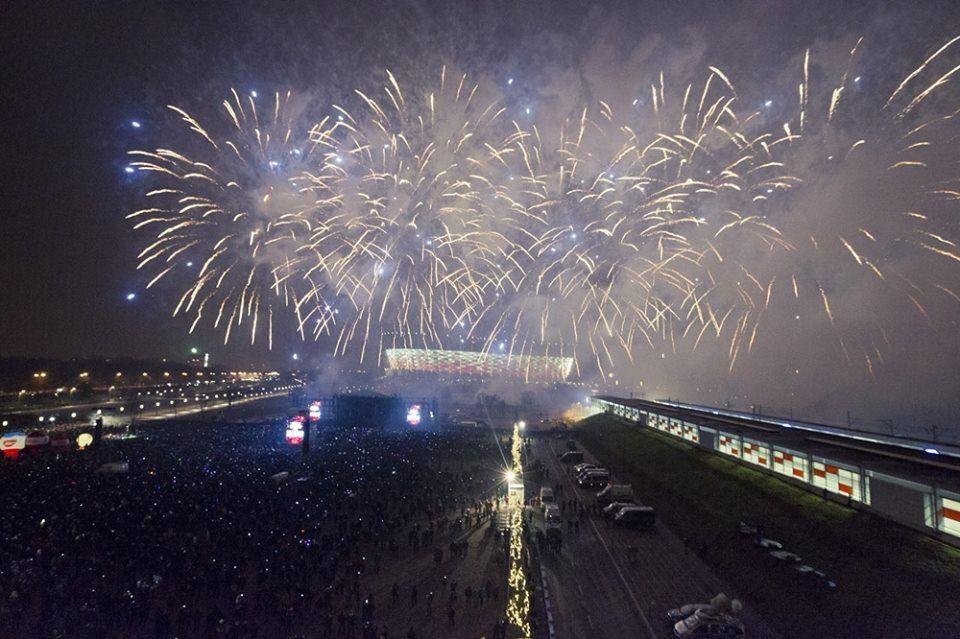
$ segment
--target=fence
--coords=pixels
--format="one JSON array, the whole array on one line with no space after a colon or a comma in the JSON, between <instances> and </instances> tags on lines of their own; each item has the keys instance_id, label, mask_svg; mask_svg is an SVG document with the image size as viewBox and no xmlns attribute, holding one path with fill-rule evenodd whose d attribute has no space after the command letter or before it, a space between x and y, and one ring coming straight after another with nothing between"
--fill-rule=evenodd
<instances>
[{"instance_id":1,"label":"fence","mask_svg":"<svg viewBox=\"0 0 960 639\"><path fill-rule=\"evenodd\" d=\"M664 414L631 406L607 399L593 398L593 407L599 411L609 413L684 441L696 447L706 449L811 491L834 496L846 502L935 537L951 545L960 546L960 494L933 485L814 455L809 452L777 446L759 439L744 437L740 434L711 428Z\"/></svg>"}]
</instances>

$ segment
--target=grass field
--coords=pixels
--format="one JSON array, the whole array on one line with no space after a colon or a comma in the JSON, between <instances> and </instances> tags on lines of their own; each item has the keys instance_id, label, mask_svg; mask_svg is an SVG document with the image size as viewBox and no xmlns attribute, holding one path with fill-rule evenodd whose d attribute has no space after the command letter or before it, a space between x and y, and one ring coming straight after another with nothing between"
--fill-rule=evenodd
<instances>
[{"instance_id":1,"label":"grass field","mask_svg":"<svg viewBox=\"0 0 960 639\"><path fill-rule=\"evenodd\" d=\"M689 539L694 550L706 543L705 560L736 590L735 594L756 609L788 639L857 637L884 638L960 638L960 551L907 528L825 499L761 472L610 416L600 414L577 423L579 441L619 478L633 484L639 499L657 509L659 517L678 534ZM801 556L804 562L826 572L838 585L834 591L804 583L792 566L775 560L736 530L740 521L762 525L765 536L784 543L784 548Z\"/></svg>"}]
</instances>

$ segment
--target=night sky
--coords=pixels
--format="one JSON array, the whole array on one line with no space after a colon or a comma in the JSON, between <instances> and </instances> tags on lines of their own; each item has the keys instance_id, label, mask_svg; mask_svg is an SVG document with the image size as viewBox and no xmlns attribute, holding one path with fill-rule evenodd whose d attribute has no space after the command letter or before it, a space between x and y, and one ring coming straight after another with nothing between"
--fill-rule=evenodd
<instances>
[{"instance_id":1,"label":"night sky","mask_svg":"<svg viewBox=\"0 0 960 639\"><path fill-rule=\"evenodd\" d=\"M839 65L860 35L866 49L856 68L862 93L884 95L935 49L960 33L960 11L952 1L900 3L773 2L354 2L38 3L13 1L2 5L3 131L0 268L0 356L126 355L183 358L198 344L220 361L242 364L284 364L297 351L306 362L323 355L331 345L299 342L285 327L269 352L264 342L251 347L238 339L223 347L221 333L203 325L188 336L189 319L169 317L179 294L144 288L151 275L134 270L141 244L123 215L139 206L141 176L125 174L128 149L164 146L172 122L167 103L208 114L234 86L240 92L292 90L316 105L355 101L354 87L379 88L385 67L415 86L445 63L501 86L507 77L518 79L508 101L539 105L649 89L661 70L684 83L710 65L725 71L748 103L795 104L804 51L810 46L816 61L814 80ZM643 379L650 394L714 402L747 400L837 418L849 409L866 418L941 420L957 417L960 304L946 297L929 302L928 318L864 293L855 283L839 280L834 291L838 316L859 308L865 316L882 317L887 341L868 375L859 353L846 362L836 343L825 343L822 318L809 328L774 323L730 373L726 345L708 346L690 354L643 346L634 363L620 373L625 388ZM859 201L867 179L856 176L840 184L827 184L817 198L790 201L790 207L844 208L830 198ZM957 263L945 258L938 283L960 291ZM928 108L946 110L960 106L955 88ZM852 333L878 332L878 323L848 324ZM915 277L931 267L896 258ZM957 177L957 157L943 157L936 161ZM959 237L957 222L937 229L947 239ZM960 62L958 51L951 51L946 70ZM894 196L877 191L877 204Z\"/></svg>"}]
</instances>

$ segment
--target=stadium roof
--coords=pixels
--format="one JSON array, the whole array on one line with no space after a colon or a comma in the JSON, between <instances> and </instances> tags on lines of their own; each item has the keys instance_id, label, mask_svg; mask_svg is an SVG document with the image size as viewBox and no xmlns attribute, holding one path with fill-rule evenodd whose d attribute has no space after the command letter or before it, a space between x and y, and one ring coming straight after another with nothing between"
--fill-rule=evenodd
<instances>
[{"instance_id":1,"label":"stadium roof","mask_svg":"<svg viewBox=\"0 0 960 639\"><path fill-rule=\"evenodd\" d=\"M386 349L388 372L423 373L461 378L490 378L497 377L518 378L530 383L551 383L564 381L572 370L573 361L571 357L483 353L485 352L424 349Z\"/></svg>"}]
</instances>

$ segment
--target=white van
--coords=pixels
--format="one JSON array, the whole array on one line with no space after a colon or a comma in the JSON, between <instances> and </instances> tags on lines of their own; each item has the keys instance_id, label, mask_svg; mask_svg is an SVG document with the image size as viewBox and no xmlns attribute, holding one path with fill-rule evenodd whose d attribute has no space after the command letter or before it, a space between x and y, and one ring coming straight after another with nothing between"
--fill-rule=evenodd
<instances>
[{"instance_id":1,"label":"white van","mask_svg":"<svg viewBox=\"0 0 960 639\"><path fill-rule=\"evenodd\" d=\"M555 498L554 493L552 489L548 487L541 487L539 496L541 505L541 507L546 507L546 505L555 503Z\"/></svg>"},{"instance_id":2,"label":"white van","mask_svg":"<svg viewBox=\"0 0 960 639\"><path fill-rule=\"evenodd\" d=\"M633 502L634 498L634 493L631 485L626 485L610 484L597 493L596 497L599 504L608 504L612 502Z\"/></svg>"}]
</instances>

